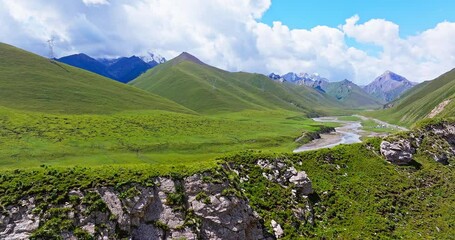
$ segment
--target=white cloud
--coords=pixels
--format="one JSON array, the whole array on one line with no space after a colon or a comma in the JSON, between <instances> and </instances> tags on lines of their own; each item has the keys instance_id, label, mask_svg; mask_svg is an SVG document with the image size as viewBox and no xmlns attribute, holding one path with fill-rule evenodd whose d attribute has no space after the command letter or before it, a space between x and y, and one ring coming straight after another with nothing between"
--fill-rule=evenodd
<instances>
[{"instance_id":1,"label":"white cloud","mask_svg":"<svg viewBox=\"0 0 455 240\"><path fill-rule=\"evenodd\" d=\"M109 1L107 0L82 0L84 4L88 6L91 5L105 5L109 4Z\"/></svg>"},{"instance_id":2,"label":"white cloud","mask_svg":"<svg viewBox=\"0 0 455 240\"><path fill-rule=\"evenodd\" d=\"M373 19L363 24L357 24L360 19L358 15L353 16L353 17L346 19L346 24L340 27L348 37L353 37L358 41L364 43L372 43L383 47L393 43L399 39L399 26L392 22L387 21L383 19Z\"/></svg>"},{"instance_id":3,"label":"white cloud","mask_svg":"<svg viewBox=\"0 0 455 240\"><path fill-rule=\"evenodd\" d=\"M455 66L455 46L452 42L455 37L455 23L443 22L414 36L401 38L398 24L382 19L371 19L361 24L358 15L347 18L345 23L337 28L318 26L311 29L292 29L280 22L276 22L269 26L260 22L260 18L271 5L271 0L118 0L114 1L100 0L79 0L67 1L63 4L60 0L0 0L0 41L12 44L43 55L47 53L45 41L53 36L56 40L56 52L58 56L80 52L84 52L95 57L140 54L150 50L171 58L183 51L188 51L209 64L234 71L273 72L284 73L288 71L307 72L317 72L334 80L350 79L358 83L367 83L387 69L394 71L416 81L431 79ZM347 44L347 38L364 45L373 45L380 48L379 53L373 55L357 45L351 46Z\"/></svg>"}]
</instances>

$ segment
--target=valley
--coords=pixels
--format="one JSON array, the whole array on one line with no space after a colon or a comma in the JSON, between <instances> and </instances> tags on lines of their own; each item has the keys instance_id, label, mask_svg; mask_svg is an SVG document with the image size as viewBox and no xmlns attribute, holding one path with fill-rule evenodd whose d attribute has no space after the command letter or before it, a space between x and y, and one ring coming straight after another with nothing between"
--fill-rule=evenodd
<instances>
[{"instance_id":1,"label":"valley","mask_svg":"<svg viewBox=\"0 0 455 240\"><path fill-rule=\"evenodd\" d=\"M455 69L433 80L418 84L388 70L364 86L347 79L334 81L316 73L263 74L228 70L212 66L186 51L167 61L150 51L144 56L123 57L109 54L97 57L82 53L59 58L46 58L8 44L0 43L0 239L230 239L451 239L455 234L455 187L454 183L455 135Z\"/></svg>"}]
</instances>

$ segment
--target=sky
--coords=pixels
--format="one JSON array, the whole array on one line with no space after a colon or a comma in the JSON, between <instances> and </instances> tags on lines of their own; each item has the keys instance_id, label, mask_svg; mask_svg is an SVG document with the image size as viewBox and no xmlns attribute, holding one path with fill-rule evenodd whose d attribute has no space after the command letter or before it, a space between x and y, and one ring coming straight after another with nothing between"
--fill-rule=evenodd
<instances>
[{"instance_id":1,"label":"sky","mask_svg":"<svg viewBox=\"0 0 455 240\"><path fill-rule=\"evenodd\" d=\"M47 40L54 39L54 50L56 58L82 52L96 58L138 55L145 55L149 51L162 55L169 60L185 50L208 64L231 71L246 71L267 74L271 72L282 74L289 72L319 73L333 81L348 79L358 84L366 84L385 71L390 70L417 82L433 79L455 67L455 13L455 1L447 0L280 0L64 0L0 0L0 42L4 42L44 56L48 56Z\"/></svg>"}]
</instances>

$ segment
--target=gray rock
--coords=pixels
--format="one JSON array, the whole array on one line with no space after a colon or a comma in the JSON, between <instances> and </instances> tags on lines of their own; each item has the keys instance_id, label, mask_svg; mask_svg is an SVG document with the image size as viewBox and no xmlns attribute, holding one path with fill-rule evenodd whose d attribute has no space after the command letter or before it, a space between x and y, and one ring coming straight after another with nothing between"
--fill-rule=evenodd
<instances>
[{"instance_id":1,"label":"gray rock","mask_svg":"<svg viewBox=\"0 0 455 240\"><path fill-rule=\"evenodd\" d=\"M121 229L125 231L129 231L130 220L130 216L125 213L123 209L122 203L121 201L115 192L111 189L103 187L103 188L98 189L98 191L104 201L112 214L113 214L117 217L117 221Z\"/></svg>"},{"instance_id":2,"label":"gray rock","mask_svg":"<svg viewBox=\"0 0 455 240\"><path fill-rule=\"evenodd\" d=\"M0 239L10 240L21 239L28 239L32 232L38 228L40 222L39 217L32 214L32 211L35 206L34 202L34 198L30 198L26 200L21 200L20 205L6 208L9 213L10 214L6 216L2 214L0 217Z\"/></svg>"},{"instance_id":3,"label":"gray rock","mask_svg":"<svg viewBox=\"0 0 455 240\"><path fill-rule=\"evenodd\" d=\"M383 156L390 162L397 165L404 165L408 164L412 161L413 153L415 153L415 150L411 145L410 141L406 139L402 139L394 142L382 141L382 142L380 146L380 151Z\"/></svg>"},{"instance_id":4,"label":"gray rock","mask_svg":"<svg viewBox=\"0 0 455 240\"><path fill-rule=\"evenodd\" d=\"M223 190L229 187L229 182L226 180L219 184L209 183L202 182L202 175L196 175L186 179L184 184L185 188L185 192L188 198L189 207L193 210L195 215L200 218L201 222L200 229L202 239L267 239L263 234L264 230L260 223L259 218L253 211L246 200L233 196L222 196ZM206 204L202 201L198 201L195 196L203 191L210 199L210 204Z\"/></svg>"},{"instance_id":5,"label":"gray rock","mask_svg":"<svg viewBox=\"0 0 455 240\"><path fill-rule=\"evenodd\" d=\"M87 211L89 206L83 203L78 203L74 205L68 203L50 206L54 208L68 208L67 217L73 221L76 227L81 228L98 239L111 239L115 238L116 229L121 229L123 235L131 239L254 239L270 239L261 223L259 215L252 210L247 200L236 196L223 196L223 190L232 187L227 177L219 177L217 183L209 183L202 181L202 174L197 174L181 180L175 180L168 178L155 178L155 187L144 187L138 184L131 186L136 188L135 195L125 198L118 197L122 194L112 187L102 187L86 190L71 190L68 194L83 199L87 192L96 192L107 206L108 211L93 210ZM5 214L0 215L0 239L27 239L39 226L40 221L39 216L33 216L32 211L35 206L32 198L20 202L15 206L9 206L5 208ZM166 202L171 194L184 194L184 203L180 206L171 205ZM77 239L72 231L64 231L59 235L65 239ZM208 196L198 200L197 196L202 191ZM183 192L177 192L176 187L183 187ZM207 177L213 177L208 172ZM192 213L189 219L187 213ZM43 221L47 220L45 216Z\"/></svg>"},{"instance_id":6,"label":"gray rock","mask_svg":"<svg viewBox=\"0 0 455 240\"><path fill-rule=\"evenodd\" d=\"M284 232L280 224L279 224L274 220L272 220L271 223L271 225L273 229L275 236L275 237L279 239L280 238L284 235Z\"/></svg>"},{"instance_id":7,"label":"gray rock","mask_svg":"<svg viewBox=\"0 0 455 240\"><path fill-rule=\"evenodd\" d=\"M312 184L311 180L308 177L306 173L307 172L301 171L297 172L296 173L296 174L289 178L289 182L295 184L296 190L297 188L297 192L304 195L308 195L312 193L313 193Z\"/></svg>"}]
</instances>

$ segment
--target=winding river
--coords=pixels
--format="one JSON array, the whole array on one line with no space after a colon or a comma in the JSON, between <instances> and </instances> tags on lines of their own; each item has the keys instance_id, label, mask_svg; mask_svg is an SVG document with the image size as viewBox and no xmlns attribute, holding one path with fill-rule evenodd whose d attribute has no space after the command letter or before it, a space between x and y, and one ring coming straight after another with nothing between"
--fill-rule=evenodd
<instances>
[{"instance_id":1,"label":"winding river","mask_svg":"<svg viewBox=\"0 0 455 240\"><path fill-rule=\"evenodd\" d=\"M313 118L314 121L321 122L333 122L340 123L343 125L335 128L335 132L326 134L320 134L321 138L320 139L316 139L298 148L293 151L295 153L306 151L315 150L323 148L330 148L342 144L350 144L363 142L361 140L362 136L382 136L387 134L380 134L373 132L369 132L362 130L362 126L360 121L342 121L335 117L321 117L319 118ZM402 127L393 125L374 119L357 115L355 115L363 120L371 119L383 125L387 125L387 127L391 127L396 128L400 130L408 130Z\"/></svg>"}]
</instances>

